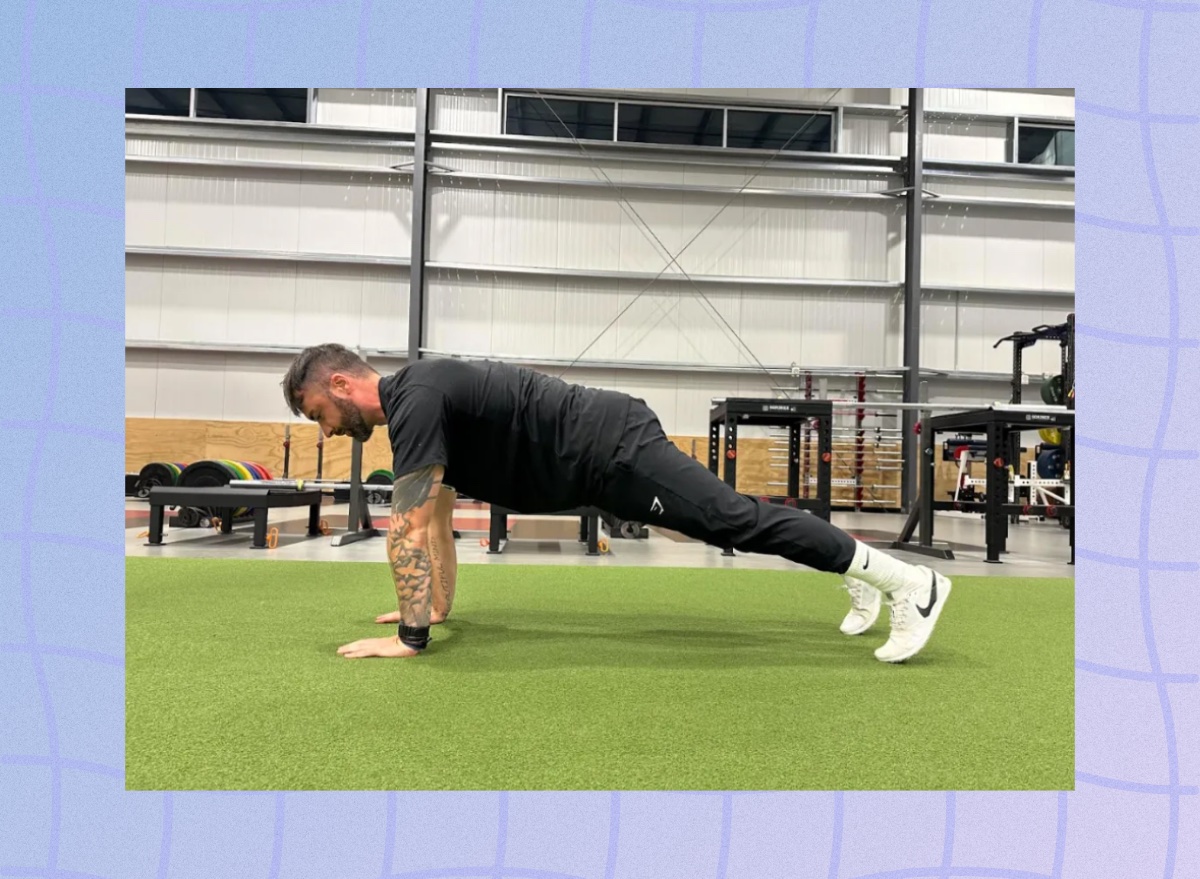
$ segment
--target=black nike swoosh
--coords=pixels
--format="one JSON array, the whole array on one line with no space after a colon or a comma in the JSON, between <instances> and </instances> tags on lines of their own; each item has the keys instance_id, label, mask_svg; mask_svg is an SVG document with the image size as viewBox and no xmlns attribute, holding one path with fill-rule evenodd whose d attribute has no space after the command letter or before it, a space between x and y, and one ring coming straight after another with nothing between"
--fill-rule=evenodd
<instances>
[{"instance_id":1,"label":"black nike swoosh","mask_svg":"<svg viewBox=\"0 0 1200 879\"><path fill-rule=\"evenodd\" d=\"M863 571L869 569L869 565L870 557L869 552L864 560Z\"/></svg>"},{"instance_id":2,"label":"black nike swoosh","mask_svg":"<svg viewBox=\"0 0 1200 879\"><path fill-rule=\"evenodd\" d=\"M928 605L924 608L918 605L916 609L924 618L928 618L937 600L936 574L932 574L931 592Z\"/></svg>"}]
</instances>

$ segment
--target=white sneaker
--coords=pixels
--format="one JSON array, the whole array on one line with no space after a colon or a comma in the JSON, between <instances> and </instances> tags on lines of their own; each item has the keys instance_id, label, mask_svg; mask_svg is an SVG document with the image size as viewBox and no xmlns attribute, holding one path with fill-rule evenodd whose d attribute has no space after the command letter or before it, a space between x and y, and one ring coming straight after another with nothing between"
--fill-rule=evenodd
<instances>
[{"instance_id":1,"label":"white sneaker","mask_svg":"<svg viewBox=\"0 0 1200 879\"><path fill-rule=\"evenodd\" d=\"M928 641L951 591L951 581L944 576L923 566L915 566L922 575L921 579L894 592L885 599L889 605L891 620L891 632L888 641L874 652L878 660L885 662L896 663L909 659L920 651Z\"/></svg>"},{"instance_id":2,"label":"white sneaker","mask_svg":"<svg viewBox=\"0 0 1200 879\"><path fill-rule=\"evenodd\" d=\"M850 592L852 607L840 625L840 630L846 635L858 635L868 630L878 618L882 603L882 593L863 581L847 576L844 580L844 587Z\"/></svg>"}]
</instances>

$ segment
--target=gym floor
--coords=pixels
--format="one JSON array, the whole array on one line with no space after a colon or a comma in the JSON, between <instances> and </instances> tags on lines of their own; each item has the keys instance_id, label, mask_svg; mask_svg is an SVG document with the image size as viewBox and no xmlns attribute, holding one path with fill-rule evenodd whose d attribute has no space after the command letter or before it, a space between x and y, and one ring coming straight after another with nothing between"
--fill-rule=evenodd
<instances>
[{"instance_id":1,"label":"gym floor","mask_svg":"<svg viewBox=\"0 0 1200 879\"><path fill-rule=\"evenodd\" d=\"M464 502L456 510L455 527L463 536L456 542L458 564L534 564L648 567L652 566L781 570L797 570L797 565L778 557L739 553L733 558L723 556L720 550L652 527L648 540L611 540L609 553L590 558L575 538L579 520L567 517L514 516L509 519L510 540L502 554L489 554L479 541L487 536L488 516L485 505ZM147 529L148 505L141 501L126 501L126 555L132 557L175 557L269 559L364 562L386 560L383 539L367 539L341 547L332 546L329 538L309 538L304 535L308 509L272 509L268 524L281 530L275 550L251 550L251 520L236 524L231 535L220 535L207 528L172 529L168 518L162 547L149 547L141 534ZM1074 577L1067 532L1054 522L1028 521L1010 529L1009 552L999 565L985 562L983 522L978 515L938 513L935 526L935 541L950 543L956 559L932 563L948 576ZM905 518L899 514L833 513L833 523L883 550L900 530ZM325 505L325 517L335 534L344 529L349 505ZM370 509L379 528L386 528L386 506L376 506ZM916 554L895 552L896 556L912 563L931 564L931 560Z\"/></svg>"}]
</instances>

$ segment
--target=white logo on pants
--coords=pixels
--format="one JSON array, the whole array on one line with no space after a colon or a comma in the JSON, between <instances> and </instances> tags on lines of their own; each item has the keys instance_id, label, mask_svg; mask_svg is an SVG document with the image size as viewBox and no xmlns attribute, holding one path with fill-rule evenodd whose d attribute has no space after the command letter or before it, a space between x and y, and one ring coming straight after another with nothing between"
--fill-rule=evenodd
<instances>
[{"instance_id":1,"label":"white logo on pants","mask_svg":"<svg viewBox=\"0 0 1200 879\"><path fill-rule=\"evenodd\" d=\"M650 509L652 513L653 512L657 512L661 515L663 512L663 506L657 496L654 499Z\"/></svg>"}]
</instances>

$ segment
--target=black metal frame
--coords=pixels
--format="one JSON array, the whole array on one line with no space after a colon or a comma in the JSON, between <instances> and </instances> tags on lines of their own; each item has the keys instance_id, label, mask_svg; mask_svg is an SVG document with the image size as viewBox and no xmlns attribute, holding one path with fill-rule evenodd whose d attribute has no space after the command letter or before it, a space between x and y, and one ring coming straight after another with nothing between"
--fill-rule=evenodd
<instances>
[{"instance_id":1,"label":"black metal frame","mask_svg":"<svg viewBox=\"0 0 1200 879\"><path fill-rule=\"evenodd\" d=\"M724 482L736 491L737 463L737 439L739 426L763 426L786 427L789 432L789 450L787 468L787 496L767 495L759 497L765 501L805 509L828 521L831 514L832 440L832 402L816 400L784 400L757 398L731 398L716 404L710 411L708 466L711 473L718 476L721 457L725 459ZM814 419L817 423L818 448L816 497L801 497L800 474L800 434ZM734 555L731 549L725 549L722 555ZM723 448L721 426L725 427Z\"/></svg>"},{"instance_id":2,"label":"black metal frame","mask_svg":"<svg viewBox=\"0 0 1200 879\"><path fill-rule=\"evenodd\" d=\"M600 554L599 545L599 520L602 513L599 509L592 507L583 507L539 515L562 516L572 516L580 518L580 533L579 542L587 544L587 555L596 556ZM501 554L509 543L508 532L508 515L521 514L517 511L493 504L490 508L488 549L487 554Z\"/></svg>"},{"instance_id":3,"label":"black metal frame","mask_svg":"<svg viewBox=\"0 0 1200 879\"><path fill-rule=\"evenodd\" d=\"M1023 381L1023 350L1041 341L1054 340L1060 343L1061 373L1063 378L1064 392L1067 396L1066 408L1075 409L1073 396L1074 382L1075 314L1071 313L1064 324L1038 327L1029 332L1019 331L1000 339L995 343L994 348L1007 341L1013 343L1013 351L1010 402L1017 404L1022 403Z\"/></svg>"},{"instance_id":4,"label":"black metal frame","mask_svg":"<svg viewBox=\"0 0 1200 879\"><path fill-rule=\"evenodd\" d=\"M310 506L307 535L313 537L321 535L319 524L322 493L319 489L305 490L213 487L153 486L149 493L150 514L148 546L163 546L164 506L202 507L221 509L224 514L221 518L221 534L232 534L234 510L244 507L254 511L254 526L252 549L265 549L266 545L268 509L274 507Z\"/></svg>"},{"instance_id":5,"label":"black metal frame","mask_svg":"<svg viewBox=\"0 0 1200 879\"><path fill-rule=\"evenodd\" d=\"M1074 412L1065 408L1060 412L1025 412L1001 409L974 410L929 418L922 422L920 467L921 481L919 501L892 547L944 559L954 559L951 549L933 546L934 509L980 510L985 518L986 561L1000 564L1000 554L1005 552L1010 518L1023 512L1046 513L1046 507L1007 503L1009 465L1020 460L1011 453L1014 443L1019 450L1019 431L1055 427L1062 429L1068 467L1073 464L1074 442ZM936 434L951 431L962 434L981 433L986 434L987 450L986 502L953 504L933 500ZM1056 513L1069 515L1070 563L1075 564L1075 502L1072 465L1072 473L1068 482L1072 490L1072 505L1057 506ZM919 542L911 542L912 535L918 524L920 529Z\"/></svg>"},{"instance_id":6,"label":"black metal frame","mask_svg":"<svg viewBox=\"0 0 1200 879\"><path fill-rule=\"evenodd\" d=\"M906 403L918 403L920 376L921 297L924 178L923 132L924 122L924 96L922 88L911 88L908 95L907 152L904 162L904 183L907 189L904 243L905 251L903 364L905 368L902 400ZM917 481L914 461L917 444L914 429L920 413L905 409L901 414L901 508L911 509L913 483Z\"/></svg>"}]
</instances>

